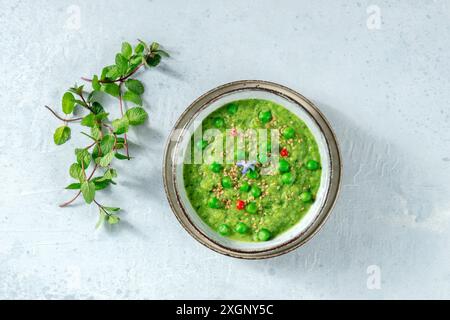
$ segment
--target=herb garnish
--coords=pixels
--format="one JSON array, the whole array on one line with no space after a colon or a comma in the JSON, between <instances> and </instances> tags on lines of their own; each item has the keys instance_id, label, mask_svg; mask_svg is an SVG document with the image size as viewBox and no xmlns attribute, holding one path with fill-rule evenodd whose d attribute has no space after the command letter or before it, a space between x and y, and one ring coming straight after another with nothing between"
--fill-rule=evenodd
<instances>
[{"instance_id":1,"label":"herb garnish","mask_svg":"<svg viewBox=\"0 0 450 320\"><path fill-rule=\"evenodd\" d=\"M100 76L94 75L91 79L81 78L91 84L92 90L88 92L84 85L71 87L62 97L62 110L65 116L61 116L50 107L44 106L57 118L64 122L54 133L54 143L61 146L71 138L71 129L68 124L79 123L91 132L80 132L92 140L92 143L85 147L75 149L75 155L76 161L70 166L69 174L76 181L65 188L71 190L79 190L72 199L60 205L61 208L72 204L81 194L87 204L95 203L99 209L99 218L97 228L106 221L110 224L117 224L120 220L117 214L120 208L105 206L96 201L96 192L116 183L117 172L112 166L113 159L124 160L130 160L127 132L131 126L137 126L142 124L148 119L148 114L142 107L143 102L141 97L144 92L144 86L139 80L132 78L140 69L155 67L160 63L162 57L170 56L155 41L149 45L140 40L134 49L127 41L122 44L121 52L116 55L115 64L103 68ZM108 114L98 100L98 94L104 93L117 98L121 117L110 122ZM77 105L89 113L82 117L72 118L66 117L72 115ZM136 105L125 112L125 101ZM86 172L92 167L90 173Z\"/></svg>"}]
</instances>

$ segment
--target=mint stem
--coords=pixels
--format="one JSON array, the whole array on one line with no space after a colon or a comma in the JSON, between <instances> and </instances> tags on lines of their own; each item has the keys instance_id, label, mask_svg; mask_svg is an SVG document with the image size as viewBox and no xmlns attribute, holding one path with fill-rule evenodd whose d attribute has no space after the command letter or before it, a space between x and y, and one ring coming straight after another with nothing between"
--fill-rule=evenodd
<instances>
[{"instance_id":1,"label":"mint stem","mask_svg":"<svg viewBox=\"0 0 450 320\"><path fill-rule=\"evenodd\" d=\"M120 82L119 87L119 105L122 118L124 116L123 107L122 89L122 86L123 82ZM127 155L128 160L130 160L128 142L127 135L125 132L124 137L124 142L126 153L126 157Z\"/></svg>"},{"instance_id":2,"label":"mint stem","mask_svg":"<svg viewBox=\"0 0 450 320\"><path fill-rule=\"evenodd\" d=\"M71 204L72 203L80 196L81 192L80 190L75 196L75 197L68 201L60 205L59 207L63 208Z\"/></svg>"},{"instance_id":3,"label":"mint stem","mask_svg":"<svg viewBox=\"0 0 450 320\"><path fill-rule=\"evenodd\" d=\"M67 119L63 118L56 113L53 109L46 105L44 107L48 109L55 117L62 121L67 122L73 122L82 120L82 118L77 118Z\"/></svg>"},{"instance_id":4,"label":"mint stem","mask_svg":"<svg viewBox=\"0 0 450 320\"><path fill-rule=\"evenodd\" d=\"M119 78L115 80L99 80L99 83L104 83L102 84L108 83L123 82L133 75L143 66L144 66L144 63L142 63L139 65L132 71L127 75ZM81 79L87 82L92 82L92 79L86 78L87 77L82 77Z\"/></svg>"},{"instance_id":5,"label":"mint stem","mask_svg":"<svg viewBox=\"0 0 450 320\"><path fill-rule=\"evenodd\" d=\"M80 190L76 195L75 197L68 201L60 205L61 208L65 207L71 204L72 203L80 196L81 192ZM87 181L90 181L98 167L97 163L91 173L87 179ZM84 166L82 162L83 171L84 170Z\"/></svg>"}]
</instances>

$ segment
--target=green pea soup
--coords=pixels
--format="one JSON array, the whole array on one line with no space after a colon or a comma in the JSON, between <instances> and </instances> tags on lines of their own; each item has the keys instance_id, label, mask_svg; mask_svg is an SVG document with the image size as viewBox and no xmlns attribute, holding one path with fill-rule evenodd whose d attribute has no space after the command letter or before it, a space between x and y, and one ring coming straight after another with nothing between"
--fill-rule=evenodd
<instances>
[{"instance_id":1,"label":"green pea soup","mask_svg":"<svg viewBox=\"0 0 450 320\"><path fill-rule=\"evenodd\" d=\"M244 99L228 103L208 115L202 122L202 132L212 129L217 130L230 139L238 139L249 129L279 130L279 149L274 151L270 134L267 141L257 141L256 145L245 145L244 151L233 148L232 161L216 161L211 163L205 159L198 163L192 163L191 158L183 166L184 187L191 205L202 220L220 235L237 241L261 242L273 239L293 227L306 215L313 204L319 190L322 173L320 154L316 140L307 126L301 119L281 105L268 100L258 99ZM214 141L206 136L199 139L193 134L191 138L191 150L206 153ZM252 161L246 158L256 149L256 159ZM262 142L267 148L261 147ZM190 158L192 153L187 153Z\"/></svg>"}]
</instances>

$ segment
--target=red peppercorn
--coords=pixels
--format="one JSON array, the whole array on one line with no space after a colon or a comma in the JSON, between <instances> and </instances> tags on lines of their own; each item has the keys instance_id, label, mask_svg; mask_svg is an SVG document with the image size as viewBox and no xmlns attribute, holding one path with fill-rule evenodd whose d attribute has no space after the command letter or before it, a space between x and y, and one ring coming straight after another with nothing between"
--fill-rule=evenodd
<instances>
[{"instance_id":1,"label":"red peppercorn","mask_svg":"<svg viewBox=\"0 0 450 320\"><path fill-rule=\"evenodd\" d=\"M289 153L287 149L285 148L283 148L280 153L281 157L288 157L289 155Z\"/></svg>"},{"instance_id":2,"label":"red peppercorn","mask_svg":"<svg viewBox=\"0 0 450 320\"><path fill-rule=\"evenodd\" d=\"M237 209L239 210L243 210L245 207L245 202L242 200L238 200L236 206Z\"/></svg>"}]
</instances>

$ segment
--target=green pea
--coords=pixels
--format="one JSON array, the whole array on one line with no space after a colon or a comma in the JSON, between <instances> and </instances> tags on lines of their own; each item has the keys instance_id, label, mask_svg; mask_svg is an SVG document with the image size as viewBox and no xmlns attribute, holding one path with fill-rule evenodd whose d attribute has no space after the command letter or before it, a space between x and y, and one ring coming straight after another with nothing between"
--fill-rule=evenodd
<instances>
[{"instance_id":1,"label":"green pea","mask_svg":"<svg viewBox=\"0 0 450 320\"><path fill-rule=\"evenodd\" d=\"M203 150L208 146L208 141L207 141L203 139L202 139L198 141L197 140L196 146L198 149Z\"/></svg>"},{"instance_id":2,"label":"green pea","mask_svg":"<svg viewBox=\"0 0 450 320\"><path fill-rule=\"evenodd\" d=\"M236 114L238 110L238 106L236 104L232 103L227 106L227 112L231 115L232 115Z\"/></svg>"},{"instance_id":3,"label":"green pea","mask_svg":"<svg viewBox=\"0 0 450 320\"><path fill-rule=\"evenodd\" d=\"M307 169L313 171L319 169L320 165L317 161L313 160L309 160L308 162L307 160L306 167Z\"/></svg>"},{"instance_id":4,"label":"green pea","mask_svg":"<svg viewBox=\"0 0 450 320\"><path fill-rule=\"evenodd\" d=\"M243 192L248 192L250 189L251 188L249 183L247 182L243 182L240 188L240 191Z\"/></svg>"},{"instance_id":5,"label":"green pea","mask_svg":"<svg viewBox=\"0 0 450 320\"><path fill-rule=\"evenodd\" d=\"M272 236L271 233L268 229L262 228L258 233L258 239L261 241L268 241L271 237Z\"/></svg>"},{"instance_id":6,"label":"green pea","mask_svg":"<svg viewBox=\"0 0 450 320\"><path fill-rule=\"evenodd\" d=\"M251 188L251 192L253 196L253 197L258 198L261 194L261 189L257 186L252 186Z\"/></svg>"},{"instance_id":7,"label":"green pea","mask_svg":"<svg viewBox=\"0 0 450 320\"><path fill-rule=\"evenodd\" d=\"M226 176L224 178L223 176L221 183L223 188L228 189L232 187L232 181L230 177Z\"/></svg>"},{"instance_id":8,"label":"green pea","mask_svg":"<svg viewBox=\"0 0 450 320\"><path fill-rule=\"evenodd\" d=\"M288 172L290 169L290 165L286 160L282 159L279 162L279 170L281 173Z\"/></svg>"},{"instance_id":9,"label":"green pea","mask_svg":"<svg viewBox=\"0 0 450 320\"><path fill-rule=\"evenodd\" d=\"M217 230L219 234L223 236L227 236L231 234L231 228L226 224L221 224L220 226L219 224L218 230Z\"/></svg>"},{"instance_id":10,"label":"green pea","mask_svg":"<svg viewBox=\"0 0 450 320\"><path fill-rule=\"evenodd\" d=\"M289 127L284 129L282 134L285 139L289 139L293 138L295 134L295 130L291 127Z\"/></svg>"},{"instance_id":11,"label":"green pea","mask_svg":"<svg viewBox=\"0 0 450 320\"><path fill-rule=\"evenodd\" d=\"M216 117L218 118L215 118L213 122L215 127L217 128L221 128L224 127L225 123L224 119L220 117Z\"/></svg>"},{"instance_id":12,"label":"green pea","mask_svg":"<svg viewBox=\"0 0 450 320\"><path fill-rule=\"evenodd\" d=\"M285 172L287 173L282 174L281 179L283 184L289 185L293 183L295 180L294 176L289 172Z\"/></svg>"},{"instance_id":13,"label":"green pea","mask_svg":"<svg viewBox=\"0 0 450 320\"><path fill-rule=\"evenodd\" d=\"M210 170L215 173L219 173L222 169L222 165L216 162L213 162L210 166Z\"/></svg>"},{"instance_id":14,"label":"green pea","mask_svg":"<svg viewBox=\"0 0 450 320\"><path fill-rule=\"evenodd\" d=\"M208 205L210 208L217 209L221 207L221 204L219 199L215 197L208 199Z\"/></svg>"},{"instance_id":15,"label":"green pea","mask_svg":"<svg viewBox=\"0 0 450 320\"><path fill-rule=\"evenodd\" d=\"M249 228L245 223L241 222L240 222L236 224L235 231L240 234L244 234L248 232Z\"/></svg>"},{"instance_id":16,"label":"green pea","mask_svg":"<svg viewBox=\"0 0 450 320\"><path fill-rule=\"evenodd\" d=\"M251 179L257 179L259 176L258 172L255 170L251 170L247 172L247 176Z\"/></svg>"},{"instance_id":17,"label":"green pea","mask_svg":"<svg viewBox=\"0 0 450 320\"><path fill-rule=\"evenodd\" d=\"M272 119L272 115L271 111L263 111L259 113L259 119L263 124L270 122Z\"/></svg>"},{"instance_id":18,"label":"green pea","mask_svg":"<svg viewBox=\"0 0 450 320\"><path fill-rule=\"evenodd\" d=\"M245 208L246 212L250 213L251 214L255 214L257 211L257 206L255 202L249 202L246 206Z\"/></svg>"},{"instance_id":19,"label":"green pea","mask_svg":"<svg viewBox=\"0 0 450 320\"><path fill-rule=\"evenodd\" d=\"M308 192L304 192L300 194L300 200L305 203L310 202L313 198L312 194L311 193L311 192L306 191Z\"/></svg>"}]
</instances>

